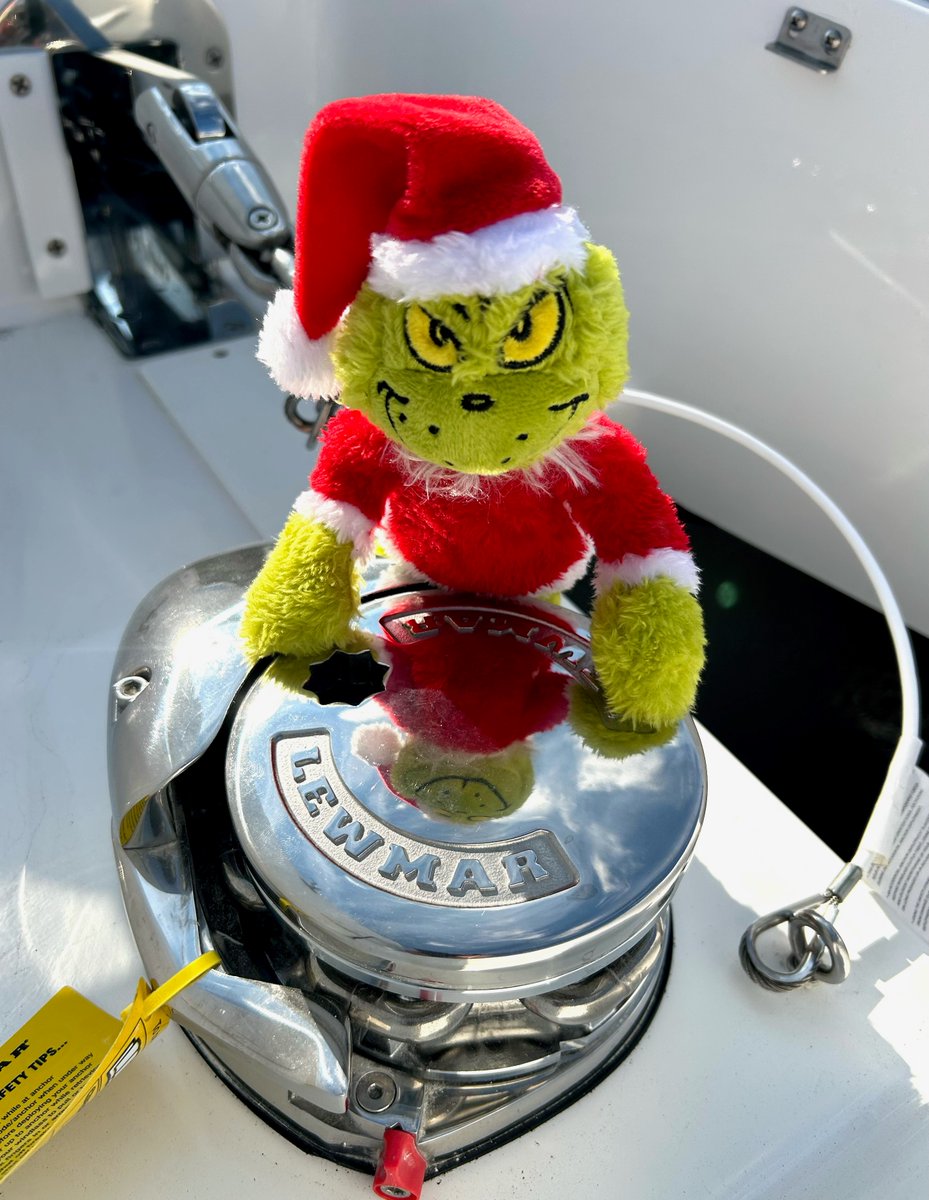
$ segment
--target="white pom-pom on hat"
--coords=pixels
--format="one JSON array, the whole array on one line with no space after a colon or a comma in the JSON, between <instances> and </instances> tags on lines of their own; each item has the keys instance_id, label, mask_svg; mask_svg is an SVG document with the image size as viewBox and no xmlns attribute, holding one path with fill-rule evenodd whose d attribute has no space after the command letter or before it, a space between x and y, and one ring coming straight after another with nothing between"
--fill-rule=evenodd
<instances>
[{"instance_id":1,"label":"white pom-pom on hat","mask_svg":"<svg viewBox=\"0 0 929 1200\"><path fill-rule=\"evenodd\" d=\"M296 310L293 291L281 290L276 295L267 309L259 337L257 357L268 369L273 379L282 390L302 398L336 396L339 391L331 356L335 338L335 329L317 339L309 339Z\"/></svg>"},{"instance_id":2,"label":"white pom-pom on hat","mask_svg":"<svg viewBox=\"0 0 929 1200\"><path fill-rule=\"evenodd\" d=\"M395 727L385 722L358 726L352 734L351 749L354 754L370 764L379 768L388 767L394 763L403 745L403 738Z\"/></svg>"}]
</instances>

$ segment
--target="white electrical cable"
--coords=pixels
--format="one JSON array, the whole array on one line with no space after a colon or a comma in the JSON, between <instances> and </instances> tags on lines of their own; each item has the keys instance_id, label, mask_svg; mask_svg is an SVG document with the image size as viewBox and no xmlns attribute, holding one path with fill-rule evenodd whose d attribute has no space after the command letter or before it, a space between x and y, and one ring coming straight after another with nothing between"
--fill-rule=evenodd
<instances>
[{"instance_id":1,"label":"white electrical cable","mask_svg":"<svg viewBox=\"0 0 929 1200\"><path fill-rule=\"evenodd\" d=\"M636 389L627 389L622 394L620 401L685 419L724 436L750 450L792 480L827 516L842 534L860 562L873 586L891 634L901 683L901 732L882 787L852 862L865 869L873 859L886 862L887 843L895 811L903 801L922 746L919 734L920 718L919 682L906 625L888 581L862 537L841 510L817 484L790 460L763 441L736 425L692 406Z\"/></svg>"}]
</instances>

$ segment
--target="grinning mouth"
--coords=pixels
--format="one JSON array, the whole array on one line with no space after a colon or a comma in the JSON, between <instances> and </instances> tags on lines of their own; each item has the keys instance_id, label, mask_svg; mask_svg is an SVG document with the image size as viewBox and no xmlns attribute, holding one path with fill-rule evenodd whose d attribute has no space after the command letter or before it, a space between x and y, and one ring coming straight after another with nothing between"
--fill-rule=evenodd
<instances>
[{"instance_id":1,"label":"grinning mouth","mask_svg":"<svg viewBox=\"0 0 929 1200\"><path fill-rule=\"evenodd\" d=\"M391 409L391 401L395 401L400 405L405 406L410 403L409 398L396 392L386 380L379 380L376 386L376 392L384 398L385 411L392 427L397 434L402 437L393 416ZM403 411L397 413L397 419L401 424L406 422L407 418Z\"/></svg>"},{"instance_id":2,"label":"grinning mouth","mask_svg":"<svg viewBox=\"0 0 929 1200\"><path fill-rule=\"evenodd\" d=\"M570 415L573 416L579 406L590 399L589 393L584 392L577 395L571 399L563 403L549 406L549 411L556 412L562 412L570 409Z\"/></svg>"},{"instance_id":3,"label":"grinning mouth","mask_svg":"<svg viewBox=\"0 0 929 1200\"><path fill-rule=\"evenodd\" d=\"M376 393L383 398L385 413L400 442L407 444L399 427L407 422L407 415L403 410L410 402L410 397L402 395L384 378L376 383ZM581 405L590 399L589 392L582 392L564 402L548 406L548 411L568 414L563 429L573 417ZM506 467L512 460L509 456L500 461L500 467ZM437 426L431 425L428 431L435 436L440 432ZM516 441L524 441L528 439L528 434L519 434ZM445 465L455 470L460 469L446 459ZM491 407L487 404L482 407ZM560 434L555 439L556 443Z\"/></svg>"},{"instance_id":4,"label":"grinning mouth","mask_svg":"<svg viewBox=\"0 0 929 1200\"><path fill-rule=\"evenodd\" d=\"M420 792L427 787L442 783L459 783L463 787L469 784L477 784L486 787L497 797L501 804L505 804L505 800L497 788L486 778L479 776L457 775L452 774L433 777L416 786L415 791Z\"/></svg>"}]
</instances>

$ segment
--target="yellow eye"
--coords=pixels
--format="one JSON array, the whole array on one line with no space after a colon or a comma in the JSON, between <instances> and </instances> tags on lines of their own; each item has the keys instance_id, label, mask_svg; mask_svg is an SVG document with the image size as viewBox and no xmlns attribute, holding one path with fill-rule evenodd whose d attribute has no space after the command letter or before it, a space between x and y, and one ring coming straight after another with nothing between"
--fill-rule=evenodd
<instances>
[{"instance_id":1,"label":"yellow eye","mask_svg":"<svg viewBox=\"0 0 929 1200\"><path fill-rule=\"evenodd\" d=\"M419 305L413 305L406 310L404 329L407 345L414 358L422 365L432 370L446 372L458 361L460 342L449 328Z\"/></svg>"},{"instance_id":2,"label":"yellow eye","mask_svg":"<svg viewBox=\"0 0 929 1200\"><path fill-rule=\"evenodd\" d=\"M538 293L504 341L502 349L502 359L504 367L517 368L535 365L550 355L560 342L564 328L565 316L564 300L560 292L545 291Z\"/></svg>"}]
</instances>

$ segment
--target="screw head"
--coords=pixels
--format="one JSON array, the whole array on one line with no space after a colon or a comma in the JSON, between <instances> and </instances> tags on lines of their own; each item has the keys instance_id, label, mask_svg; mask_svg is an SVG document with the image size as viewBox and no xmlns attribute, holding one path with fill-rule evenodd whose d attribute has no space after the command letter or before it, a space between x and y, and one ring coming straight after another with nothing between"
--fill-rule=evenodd
<instances>
[{"instance_id":1,"label":"screw head","mask_svg":"<svg viewBox=\"0 0 929 1200\"><path fill-rule=\"evenodd\" d=\"M807 27L809 19L807 14L802 8L794 8L790 13L789 23L792 30L801 31Z\"/></svg>"},{"instance_id":2,"label":"screw head","mask_svg":"<svg viewBox=\"0 0 929 1200\"><path fill-rule=\"evenodd\" d=\"M249 212L247 220L250 227L255 230L266 230L271 228L278 222L277 214L271 209L265 206L257 206Z\"/></svg>"},{"instance_id":3,"label":"screw head","mask_svg":"<svg viewBox=\"0 0 929 1200\"><path fill-rule=\"evenodd\" d=\"M354 1095L356 1103L363 1111L371 1113L381 1113L390 1108L397 1096L397 1087L390 1075L382 1071L371 1071L362 1076L358 1081L355 1087Z\"/></svg>"},{"instance_id":4,"label":"screw head","mask_svg":"<svg viewBox=\"0 0 929 1200\"><path fill-rule=\"evenodd\" d=\"M9 86L12 93L18 97L24 97L30 94L32 88L32 84L29 77L21 73L17 73L12 76L9 81Z\"/></svg>"},{"instance_id":5,"label":"screw head","mask_svg":"<svg viewBox=\"0 0 929 1200\"><path fill-rule=\"evenodd\" d=\"M214 70L218 69L224 64L224 54L220 48L214 46L207 49L204 56L205 62L208 67Z\"/></svg>"},{"instance_id":6,"label":"screw head","mask_svg":"<svg viewBox=\"0 0 929 1200\"><path fill-rule=\"evenodd\" d=\"M61 238L51 238L46 245L46 252L53 257L61 257L66 253L67 247L66 243Z\"/></svg>"},{"instance_id":7,"label":"screw head","mask_svg":"<svg viewBox=\"0 0 929 1200\"><path fill-rule=\"evenodd\" d=\"M834 28L830 28L823 34L823 44L826 51L830 53L836 52L841 46L843 42L842 34Z\"/></svg>"}]
</instances>

